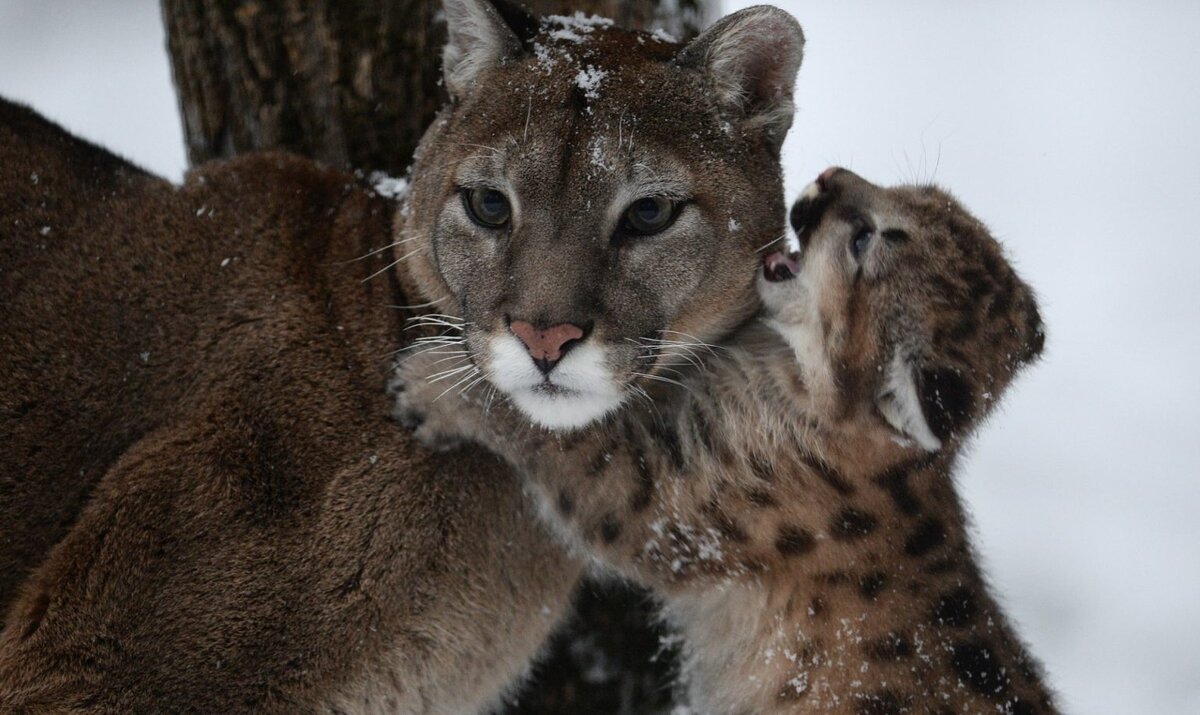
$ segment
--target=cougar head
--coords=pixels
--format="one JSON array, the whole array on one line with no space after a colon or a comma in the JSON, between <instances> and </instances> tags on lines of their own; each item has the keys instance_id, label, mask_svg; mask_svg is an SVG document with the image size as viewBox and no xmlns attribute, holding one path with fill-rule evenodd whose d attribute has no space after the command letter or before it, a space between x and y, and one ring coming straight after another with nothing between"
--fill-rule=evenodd
<instances>
[{"instance_id":1,"label":"cougar head","mask_svg":"<svg viewBox=\"0 0 1200 715\"><path fill-rule=\"evenodd\" d=\"M754 284L758 249L785 231L778 151L793 117L792 90L804 42L799 25L785 11L758 6L730 16L684 46L661 35L621 30L602 18L581 16L536 19L507 4L485 0L445 0L449 37L444 56L444 81L451 100L423 138L414 168L408 213L402 229L410 271L458 332L474 377L485 378L536 424L555 429L579 428L611 412L648 380L667 379L689 344L714 341L750 316L758 307Z\"/></svg>"},{"instance_id":2,"label":"cougar head","mask_svg":"<svg viewBox=\"0 0 1200 715\"><path fill-rule=\"evenodd\" d=\"M1034 294L1018 276L987 228L948 193L934 186L878 187L846 170L832 167L806 188L790 213L801 249L793 254L774 252L765 256L759 284L766 320L792 346L808 389L830 397L832 409L844 411L866 406L886 421L899 437L932 452L966 435L990 409L1017 371L1040 355L1045 337Z\"/></svg>"}]
</instances>

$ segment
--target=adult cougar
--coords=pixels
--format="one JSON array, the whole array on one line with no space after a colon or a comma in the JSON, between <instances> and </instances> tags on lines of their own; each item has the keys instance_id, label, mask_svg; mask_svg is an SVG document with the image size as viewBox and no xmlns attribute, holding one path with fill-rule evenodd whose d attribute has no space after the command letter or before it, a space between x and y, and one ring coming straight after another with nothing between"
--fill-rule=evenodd
<instances>
[{"instance_id":1,"label":"adult cougar","mask_svg":"<svg viewBox=\"0 0 1200 715\"><path fill-rule=\"evenodd\" d=\"M536 19L484 0L447 0L446 84L453 98L422 143L410 214L395 239L385 203L342 175L281 154L254 155L197 169L177 188L69 135L23 108L0 102L0 377L0 606L8 608L0 638L0 711L143 712L468 712L483 707L524 668L562 611L580 570L541 530L513 480L483 455L430 456L386 419L389 354L407 342L396 306L436 301L445 313L461 302L472 323L470 344L499 382L546 423L575 424L611 411L634 386L637 359L625 342L673 330L716 338L754 310L753 252L783 229L777 149L791 116L791 84L800 59L800 30L786 13L761 7L729 17L687 46L586 18ZM528 378L551 373L551 390Z\"/></svg>"}]
</instances>

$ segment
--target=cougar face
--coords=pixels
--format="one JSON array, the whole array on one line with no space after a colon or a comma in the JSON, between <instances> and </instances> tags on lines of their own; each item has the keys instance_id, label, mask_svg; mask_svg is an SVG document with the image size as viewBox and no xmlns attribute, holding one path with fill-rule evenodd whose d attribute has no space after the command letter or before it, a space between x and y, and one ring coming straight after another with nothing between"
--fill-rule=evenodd
<instances>
[{"instance_id":1,"label":"cougar face","mask_svg":"<svg viewBox=\"0 0 1200 715\"><path fill-rule=\"evenodd\" d=\"M534 422L556 430L581 427L616 409L642 382L667 377L681 344L714 341L758 308L753 283L758 249L780 236L784 228L778 150L792 116L791 92L803 42L798 24L784 12L763 6L730 16L685 47L649 34L624 31L599 18L548 18L539 22L508 6L477 0L447 2L446 81L452 100L426 136L419 150L404 237L416 243L411 263L427 294L461 322L465 349L474 368Z\"/></svg>"},{"instance_id":2,"label":"cougar face","mask_svg":"<svg viewBox=\"0 0 1200 715\"><path fill-rule=\"evenodd\" d=\"M766 255L758 283L766 321L792 345L809 390L832 397L829 407L836 412L855 404L870 404L901 436L934 451L946 441L961 438L962 427L983 416L1019 367L1039 356L1045 338L1033 291L1019 279L988 230L951 195L934 186L877 187L847 170L832 167L806 188L791 210L791 221L800 241L800 251L790 254L776 252Z\"/></svg>"}]
</instances>

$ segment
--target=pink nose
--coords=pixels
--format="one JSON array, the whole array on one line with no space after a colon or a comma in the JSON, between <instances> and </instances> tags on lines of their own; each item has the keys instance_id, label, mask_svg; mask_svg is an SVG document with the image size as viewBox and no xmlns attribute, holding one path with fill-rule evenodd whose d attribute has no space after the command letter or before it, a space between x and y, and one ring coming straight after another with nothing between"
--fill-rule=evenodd
<instances>
[{"instance_id":1,"label":"pink nose","mask_svg":"<svg viewBox=\"0 0 1200 715\"><path fill-rule=\"evenodd\" d=\"M817 179L817 184L821 190L825 190L828 188L827 184L832 177L842 169L836 166L831 166L821 172Z\"/></svg>"},{"instance_id":2,"label":"pink nose","mask_svg":"<svg viewBox=\"0 0 1200 715\"><path fill-rule=\"evenodd\" d=\"M562 357L571 342L582 339L585 333L581 327L571 323L561 323L541 329L526 321L514 320L510 326L510 330L526 347L533 361L543 373L548 374Z\"/></svg>"}]
</instances>

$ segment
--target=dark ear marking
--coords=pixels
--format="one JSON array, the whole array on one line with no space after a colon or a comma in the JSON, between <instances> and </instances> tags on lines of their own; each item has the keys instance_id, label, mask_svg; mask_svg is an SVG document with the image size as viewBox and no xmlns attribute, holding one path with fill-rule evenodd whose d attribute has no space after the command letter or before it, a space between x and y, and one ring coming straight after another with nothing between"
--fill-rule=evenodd
<instances>
[{"instance_id":1,"label":"dark ear marking","mask_svg":"<svg viewBox=\"0 0 1200 715\"><path fill-rule=\"evenodd\" d=\"M925 419L934 435L943 441L955 436L970 420L975 407L975 396L971 386L959 370L948 368L921 369L921 381L919 392Z\"/></svg>"},{"instance_id":2,"label":"dark ear marking","mask_svg":"<svg viewBox=\"0 0 1200 715\"><path fill-rule=\"evenodd\" d=\"M489 0L506 24L524 45L530 44L540 31L540 26L538 18L523 6L507 0Z\"/></svg>"},{"instance_id":3,"label":"dark ear marking","mask_svg":"<svg viewBox=\"0 0 1200 715\"><path fill-rule=\"evenodd\" d=\"M1022 359L1026 362L1031 362L1040 356L1044 348L1045 338L1044 326L1034 298L1030 294L1027 298L1027 310L1025 314L1025 352Z\"/></svg>"}]
</instances>

